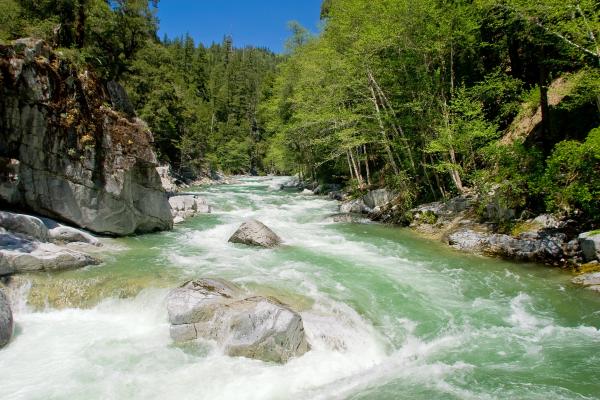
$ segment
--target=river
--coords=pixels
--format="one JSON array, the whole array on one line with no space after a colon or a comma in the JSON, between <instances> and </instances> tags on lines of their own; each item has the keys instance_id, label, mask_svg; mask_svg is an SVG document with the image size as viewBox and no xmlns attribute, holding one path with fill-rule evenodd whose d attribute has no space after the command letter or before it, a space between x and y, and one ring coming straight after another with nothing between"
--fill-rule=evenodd
<instances>
[{"instance_id":1,"label":"river","mask_svg":"<svg viewBox=\"0 0 600 400\"><path fill-rule=\"evenodd\" d=\"M600 397L600 295L570 285L568 273L531 264L519 264L458 253L441 244L422 239L409 230L370 223L335 223L329 216L337 211L337 203L323 198L282 191L270 191L268 187L276 178L244 178L237 184L200 188L213 207L213 214L196 217L170 232L105 241L103 265L49 275L20 276L21 288L15 296L16 335L10 345L0 351L0 399L212 399L591 399ZM301 313L312 351L283 365L226 356L208 342L176 347L171 341L164 300L170 288L196 277L223 277L259 294L274 295ZM286 245L271 251L227 243L228 237L246 217L258 218L282 237Z\"/></svg>"}]
</instances>

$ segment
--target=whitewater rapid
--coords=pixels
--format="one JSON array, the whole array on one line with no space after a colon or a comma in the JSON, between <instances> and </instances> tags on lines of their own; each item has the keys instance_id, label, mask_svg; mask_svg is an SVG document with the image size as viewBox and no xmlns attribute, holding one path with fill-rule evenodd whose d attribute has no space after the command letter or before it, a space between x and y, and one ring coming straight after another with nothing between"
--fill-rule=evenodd
<instances>
[{"instance_id":1,"label":"whitewater rapid","mask_svg":"<svg viewBox=\"0 0 600 400\"><path fill-rule=\"evenodd\" d=\"M558 271L459 254L438 244L419 239L406 230L372 224L338 224L330 216L338 211L336 202L314 196L270 190L270 185L286 178L245 178L239 184L200 188L214 210L212 215L198 217L171 232L113 241L108 244L121 247L102 265L57 276L31 277L47 283L60 278L71 285L93 281L99 277L141 286L133 295L109 295L89 305L61 307L49 302L42 307L32 307L26 300L37 287L24 285L15 295L16 338L0 354L0 399L508 399L591 399L600 397L600 330L600 300L569 286L568 277ZM204 342L179 347L171 343L164 300L170 288L190 278L221 276L260 294L274 295L300 312L312 351L283 365L226 356L212 343ZM256 249L226 242L244 218L257 218L283 237L284 246L275 250Z\"/></svg>"}]
</instances>

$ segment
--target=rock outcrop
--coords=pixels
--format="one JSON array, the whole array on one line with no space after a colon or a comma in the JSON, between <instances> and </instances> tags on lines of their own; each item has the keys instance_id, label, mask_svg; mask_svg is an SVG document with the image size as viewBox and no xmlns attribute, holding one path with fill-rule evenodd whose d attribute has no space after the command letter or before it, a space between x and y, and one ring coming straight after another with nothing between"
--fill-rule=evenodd
<instances>
[{"instance_id":1,"label":"rock outcrop","mask_svg":"<svg viewBox=\"0 0 600 400\"><path fill-rule=\"evenodd\" d=\"M201 214L211 213L211 207L205 199L199 195L195 194L184 194L170 197L169 201L174 219L174 223L180 223L189 218Z\"/></svg>"},{"instance_id":2,"label":"rock outcrop","mask_svg":"<svg viewBox=\"0 0 600 400\"><path fill-rule=\"evenodd\" d=\"M277 247L282 241L278 235L261 222L254 219L250 219L242 224L232 236L230 237L229 242L269 248Z\"/></svg>"},{"instance_id":3,"label":"rock outcrop","mask_svg":"<svg viewBox=\"0 0 600 400\"><path fill-rule=\"evenodd\" d=\"M0 201L29 209L37 213L81 227L97 233L113 235L124 235L172 228L172 219L167 199L156 170L157 160L152 148L152 134L142 121L110 108L112 100L108 89L89 71L79 72L52 52L41 40L24 39L11 46L0 46L0 168ZM123 92L115 89L114 82L111 92L122 96Z\"/></svg>"},{"instance_id":4,"label":"rock outcrop","mask_svg":"<svg viewBox=\"0 0 600 400\"><path fill-rule=\"evenodd\" d=\"M285 363L291 358L300 356L309 350L309 345L306 339L302 320L300 315L275 299L258 296L248 296L243 290L232 283L218 279L202 279L188 282L178 288L171 291L167 299L167 306L171 328L171 336L177 343L202 338L216 341L226 354L274 362Z\"/></svg>"},{"instance_id":5,"label":"rock outcrop","mask_svg":"<svg viewBox=\"0 0 600 400\"><path fill-rule=\"evenodd\" d=\"M8 298L0 286L0 349L9 343L12 337L13 333L13 317L11 308L10 303Z\"/></svg>"}]
</instances>

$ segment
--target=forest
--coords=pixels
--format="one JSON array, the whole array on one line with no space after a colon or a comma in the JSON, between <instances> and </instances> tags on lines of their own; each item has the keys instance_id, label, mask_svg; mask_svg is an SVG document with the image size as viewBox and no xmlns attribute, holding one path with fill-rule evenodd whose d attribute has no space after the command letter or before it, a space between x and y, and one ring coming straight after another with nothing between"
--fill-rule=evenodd
<instances>
[{"instance_id":1,"label":"forest","mask_svg":"<svg viewBox=\"0 0 600 400\"><path fill-rule=\"evenodd\" d=\"M81 68L91 68L105 80L117 80L126 88L137 115L150 124L159 158L184 177L220 171L230 174L296 174L314 181L343 183L355 194L365 193L369 188L388 187L400 193L402 210L420 203L470 193L492 197L507 207L537 213L547 211L599 219L600 199L600 9L596 1L466 0L449 1L433 0L324 0L321 11L322 31L317 35L292 22L285 54L276 54L265 48L236 48L234 38L225 36L222 43L205 46L188 37L158 38L157 1L133 0L0 0L0 41L27 36L43 37Z\"/></svg>"}]
</instances>

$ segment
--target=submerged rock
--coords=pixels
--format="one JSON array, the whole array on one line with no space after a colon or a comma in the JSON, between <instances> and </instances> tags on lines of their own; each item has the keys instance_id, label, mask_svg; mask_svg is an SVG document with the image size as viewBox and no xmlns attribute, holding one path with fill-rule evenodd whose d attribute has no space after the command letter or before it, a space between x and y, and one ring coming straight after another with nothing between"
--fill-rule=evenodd
<instances>
[{"instance_id":1,"label":"submerged rock","mask_svg":"<svg viewBox=\"0 0 600 400\"><path fill-rule=\"evenodd\" d=\"M286 362L291 358L300 356L309 350L309 345L306 339L301 316L274 298L255 296L248 297L245 292L234 284L220 279L202 279L188 282L171 292L167 299L167 306L171 328L171 336L177 343L202 338L216 341L223 349L226 354L282 363Z\"/></svg>"},{"instance_id":2,"label":"submerged rock","mask_svg":"<svg viewBox=\"0 0 600 400\"><path fill-rule=\"evenodd\" d=\"M0 349L10 342L13 332L13 317L12 312L9 300L4 291L0 286Z\"/></svg>"},{"instance_id":3,"label":"submerged rock","mask_svg":"<svg viewBox=\"0 0 600 400\"><path fill-rule=\"evenodd\" d=\"M172 228L172 218L165 193L156 169L157 160L153 150L153 136L143 121L117 111L107 106L111 101L108 88L90 72L80 73L67 62L61 59L43 42L30 39L19 42L13 46L0 46L0 63L4 66L0 70L0 111L0 158L17 161L10 175L10 184L15 190L8 192L0 189L0 200L29 209L37 213L101 234L122 235L168 229ZM5 187L6 178L3 174L0 178L0 187Z\"/></svg>"},{"instance_id":4,"label":"submerged rock","mask_svg":"<svg viewBox=\"0 0 600 400\"><path fill-rule=\"evenodd\" d=\"M229 242L269 248L278 246L282 241L278 235L261 222L254 219L250 219L242 224L232 236L230 237Z\"/></svg>"},{"instance_id":5,"label":"submerged rock","mask_svg":"<svg viewBox=\"0 0 600 400\"><path fill-rule=\"evenodd\" d=\"M338 213L336 214L331 215L327 218L331 219L333 222L342 223L354 223L361 222L361 216L356 214L350 213Z\"/></svg>"}]
</instances>

